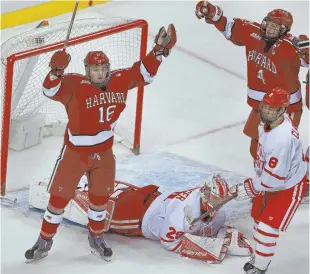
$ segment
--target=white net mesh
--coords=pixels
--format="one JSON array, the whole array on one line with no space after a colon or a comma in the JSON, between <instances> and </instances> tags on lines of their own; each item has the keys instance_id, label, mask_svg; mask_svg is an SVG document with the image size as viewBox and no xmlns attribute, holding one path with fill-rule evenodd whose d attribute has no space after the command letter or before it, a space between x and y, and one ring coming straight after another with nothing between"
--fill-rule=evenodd
<instances>
[{"instance_id":1,"label":"white net mesh","mask_svg":"<svg viewBox=\"0 0 310 274\"><path fill-rule=\"evenodd\" d=\"M41 113L45 114L45 120L46 128L51 128L57 124L64 125L67 121L67 116L64 108L60 103L47 99L42 93L42 84L45 77L49 70L49 62L54 51L50 51L39 55L17 61L14 65L11 112L11 119L18 120L23 120ZM67 52L71 55L71 61L65 73L85 73L83 60L89 51L101 50L106 53L110 60L112 70L124 68L132 66L132 64L140 59L141 31L141 27L136 27L129 30L123 31L92 40L87 41L67 48ZM67 33L69 22L48 26L44 26L11 38L3 44L1 50L2 67L1 81L2 79L1 92L1 120L3 124L3 109L6 65L7 59L10 55L64 41ZM133 20L114 18L105 18L101 19L84 19L75 21L71 32L70 39L86 35L106 29L133 22ZM127 107L119 119L116 132L129 146L132 146L134 134L135 106L136 90L131 90L128 95ZM51 134L50 130L45 133ZM1 141L2 137L3 132L1 132Z\"/></svg>"}]
</instances>

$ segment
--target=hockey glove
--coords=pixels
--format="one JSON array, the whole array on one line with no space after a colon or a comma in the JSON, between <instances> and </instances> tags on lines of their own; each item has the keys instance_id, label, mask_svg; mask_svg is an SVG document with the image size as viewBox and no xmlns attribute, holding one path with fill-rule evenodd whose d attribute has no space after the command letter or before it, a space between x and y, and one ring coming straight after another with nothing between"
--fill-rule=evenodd
<instances>
[{"instance_id":1,"label":"hockey glove","mask_svg":"<svg viewBox=\"0 0 310 274\"><path fill-rule=\"evenodd\" d=\"M256 191L253 185L253 182L251 178L250 178L248 179L247 179L243 182L235 186L235 189L237 193L237 200L243 200L256 197L256 196L260 193Z\"/></svg>"},{"instance_id":2,"label":"hockey glove","mask_svg":"<svg viewBox=\"0 0 310 274\"><path fill-rule=\"evenodd\" d=\"M302 57L307 64L309 64L309 54L310 42L308 37L306 36L308 35L299 35L298 40L299 38L298 47L299 51L302 55Z\"/></svg>"},{"instance_id":3,"label":"hockey glove","mask_svg":"<svg viewBox=\"0 0 310 274\"><path fill-rule=\"evenodd\" d=\"M221 18L223 14L223 12L221 8L213 5L207 1L201 1L196 5L196 9L195 13L197 18L200 19L205 18L205 21L210 24L213 24L219 21Z\"/></svg>"},{"instance_id":4,"label":"hockey glove","mask_svg":"<svg viewBox=\"0 0 310 274\"><path fill-rule=\"evenodd\" d=\"M169 55L171 50L175 45L177 41L176 31L174 26L175 25L171 24L168 27L167 32L164 26L159 31L155 38L154 43L155 41L155 45L153 49L155 56L159 56L164 55L162 56L167 57Z\"/></svg>"},{"instance_id":5,"label":"hockey glove","mask_svg":"<svg viewBox=\"0 0 310 274\"><path fill-rule=\"evenodd\" d=\"M49 65L51 68L51 74L52 74L58 77L62 76L64 73L65 68L68 66L71 60L71 56L65 51L58 51L54 53L49 64Z\"/></svg>"}]
</instances>

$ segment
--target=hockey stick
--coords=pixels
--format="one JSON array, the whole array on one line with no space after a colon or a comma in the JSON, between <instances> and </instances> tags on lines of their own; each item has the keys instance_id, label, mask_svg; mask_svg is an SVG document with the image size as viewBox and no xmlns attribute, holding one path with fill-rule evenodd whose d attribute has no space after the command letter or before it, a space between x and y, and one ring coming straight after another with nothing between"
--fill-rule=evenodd
<instances>
[{"instance_id":1,"label":"hockey stick","mask_svg":"<svg viewBox=\"0 0 310 274\"><path fill-rule=\"evenodd\" d=\"M222 201L223 202L219 204L214 206L214 207L206 212L205 212L198 217L194 218L193 219L192 209L190 205L185 206L184 210L185 216L190 225L193 225L202 219L206 218L208 216L215 211L219 210L220 208L230 201L236 198L237 197L237 193L234 193L226 199Z\"/></svg>"},{"instance_id":2,"label":"hockey stick","mask_svg":"<svg viewBox=\"0 0 310 274\"><path fill-rule=\"evenodd\" d=\"M68 46L68 42L72 29L73 25L77 10L79 3L79 1L76 1L76 2L73 12L70 23L67 34L64 47L63 50L64 52Z\"/></svg>"}]
</instances>

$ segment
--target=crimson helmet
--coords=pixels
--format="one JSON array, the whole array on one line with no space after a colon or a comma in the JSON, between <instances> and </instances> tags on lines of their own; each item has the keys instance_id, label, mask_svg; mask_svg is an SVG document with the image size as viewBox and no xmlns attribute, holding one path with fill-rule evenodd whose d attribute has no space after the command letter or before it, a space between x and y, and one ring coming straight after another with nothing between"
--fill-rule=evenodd
<instances>
[{"instance_id":1,"label":"crimson helmet","mask_svg":"<svg viewBox=\"0 0 310 274\"><path fill-rule=\"evenodd\" d=\"M264 95L262 102L266 105L267 105L273 108L285 107L286 106L289 104L289 100L290 96L287 91L279 87L275 87L277 88L273 88L271 91Z\"/></svg>"},{"instance_id":2,"label":"crimson helmet","mask_svg":"<svg viewBox=\"0 0 310 274\"><path fill-rule=\"evenodd\" d=\"M211 209L216 205L221 202L225 199L230 195L230 190L228 185L225 179L219 175L213 175L210 179L204 182L202 187L200 188L201 206L202 211L206 212L207 211ZM216 211L211 214L210 215L207 221L211 219L216 215Z\"/></svg>"},{"instance_id":3,"label":"crimson helmet","mask_svg":"<svg viewBox=\"0 0 310 274\"><path fill-rule=\"evenodd\" d=\"M90 77L90 71L89 67L92 66L105 66L107 70L107 72L106 77L102 83L92 83L97 86L102 87L106 85L110 78L111 74L109 58L101 51L92 51L88 53L84 60L84 64L86 72L86 76L92 81L92 80Z\"/></svg>"},{"instance_id":4,"label":"crimson helmet","mask_svg":"<svg viewBox=\"0 0 310 274\"><path fill-rule=\"evenodd\" d=\"M262 122L268 125L272 124L274 122L278 119L284 114L290 103L290 97L289 93L285 90L279 87L274 88L265 94L261 103L260 108L260 115Z\"/></svg>"},{"instance_id":5,"label":"crimson helmet","mask_svg":"<svg viewBox=\"0 0 310 274\"><path fill-rule=\"evenodd\" d=\"M274 41L278 39L282 36L289 32L292 26L293 22L293 17L291 13L287 11L280 9L275 9L267 14L267 15L263 20L261 24L261 29L264 34L264 39L268 41Z\"/></svg>"}]
</instances>

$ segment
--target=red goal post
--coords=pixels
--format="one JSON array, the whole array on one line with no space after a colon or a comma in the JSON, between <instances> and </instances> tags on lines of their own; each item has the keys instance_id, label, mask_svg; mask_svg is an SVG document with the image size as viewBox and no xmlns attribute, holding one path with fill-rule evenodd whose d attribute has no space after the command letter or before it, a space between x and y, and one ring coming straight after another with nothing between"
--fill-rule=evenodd
<instances>
[{"instance_id":1,"label":"red goal post","mask_svg":"<svg viewBox=\"0 0 310 274\"><path fill-rule=\"evenodd\" d=\"M60 110L45 106L52 101L44 97L41 90L43 80L49 70L48 65L51 56L54 52L63 48L68 24L67 22L44 27L22 34L10 39L2 45L1 54L2 63L1 116L1 196L5 195L7 173L10 127L12 119L25 119L41 111L47 116L48 126L53 123L66 122L66 116L54 118L51 114L58 115ZM71 62L66 72L84 73L83 60L89 50L103 50L108 56L111 62L112 70L125 68L130 66L136 61L140 60L146 55L148 31L148 23L144 20L132 20L120 18L100 18L96 19L87 19L75 20L67 49L71 56ZM135 106L131 106L134 112L130 118L132 122L125 120L123 134L120 129L120 135L129 135L122 140L135 154L140 154L140 145L143 99L143 87L136 89ZM132 127L128 130L128 124Z\"/></svg>"}]
</instances>

